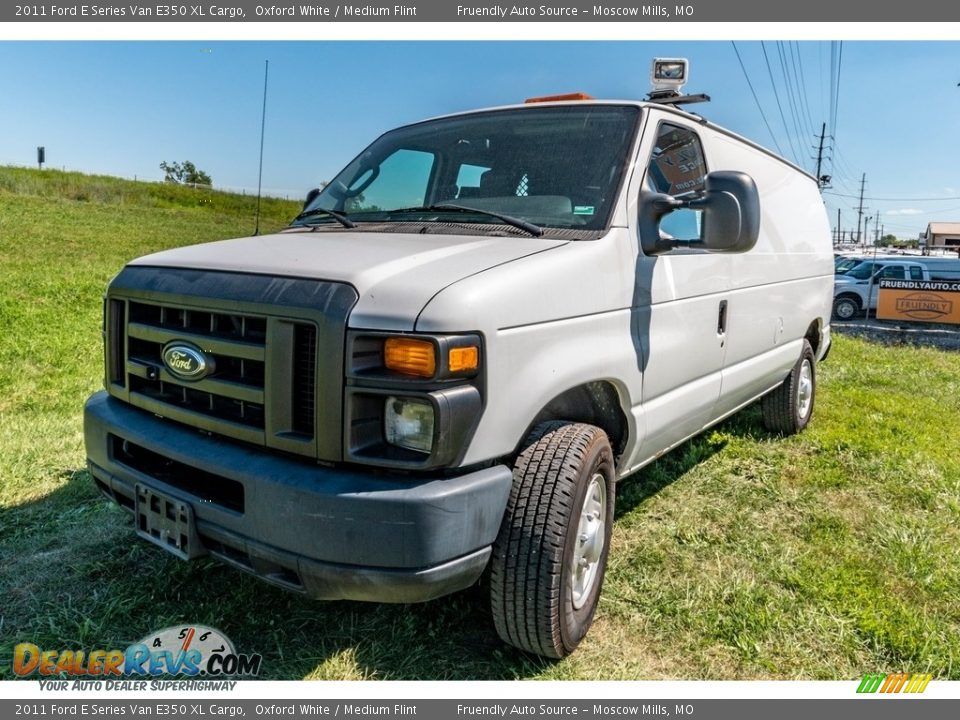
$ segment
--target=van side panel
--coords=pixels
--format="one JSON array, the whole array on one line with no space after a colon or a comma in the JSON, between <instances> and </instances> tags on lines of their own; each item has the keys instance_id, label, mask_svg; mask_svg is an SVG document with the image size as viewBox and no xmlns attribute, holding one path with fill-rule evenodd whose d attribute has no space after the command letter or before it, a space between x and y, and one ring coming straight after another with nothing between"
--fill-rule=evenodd
<instances>
[{"instance_id":1,"label":"van side panel","mask_svg":"<svg viewBox=\"0 0 960 720\"><path fill-rule=\"evenodd\" d=\"M672 446L699 430L711 420L720 393L725 353L724 342L717 329L721 303L726 297L731 260L729 256L698 252L693 254L638 258L637 285L650 287L650 307L644 308L642 299L635 312L641 321L635 331L649 345L644 365L642 400L647 426L644 452L654 454Z\"/></svg>"},{"instance_id":2,"label":"van side panel","mask_svg":"<svg viewBox=\"0 0 960 720\"><path fill-rule=\"evenodd\" d=\"M723 414L774 386L784 378L799 356L800 342L813 322L828 329L832 302L833 262L829 224L817 186L811 179L762 152L720 133L705 131L712 169L745 170L754 178L760 195L761 221L758 241L751 251L731 256L731 265L725 366L718 415Z\"/></svg>"}]
</instances>

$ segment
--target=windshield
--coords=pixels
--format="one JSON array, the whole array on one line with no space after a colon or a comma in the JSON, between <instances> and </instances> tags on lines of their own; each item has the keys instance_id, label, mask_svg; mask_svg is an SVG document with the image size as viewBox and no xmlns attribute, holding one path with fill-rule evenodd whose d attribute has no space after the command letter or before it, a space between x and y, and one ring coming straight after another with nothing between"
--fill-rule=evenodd
<instances>
[{"instance_id":1,"label":"windshield","mask_svg":"<svg viewBox=\"0 0 960 720\"><path fill-rule=\"evenodd\" d=\"M835 272L838 274L845 274L850 270L859 264L862 260L854 258L844 257L839 257L835 259Z\"/></svg>"},{"instance_id":2,"label":"windshield","mask_svg":"<svg viewBox=\"0 0 960 720\"><path fill-rule=\"evenodd\" d=\"M871 261L866 261L859 264L844 275L860 280L864 280L870 278L874 271L874 263ZM878 268L883 266L877 265Z\"/></svg>"},{"instance_id":3,"label":"windshield","mask_svg":"<svg viewBox=\"0 0 960 720\"><path fill-rule=\"evenodd\" d=\"M306 208L293 225L337 223L334 217L314 210L338 212L353 222L394 222L443 218L443 222L502 223L503 216L546 228L605 229L624 174L639 115L639 107L609 105L578 105L528 108L488 112L434 120L394 130L380 137L334 178Z\"/></svg>"}]
</instances>

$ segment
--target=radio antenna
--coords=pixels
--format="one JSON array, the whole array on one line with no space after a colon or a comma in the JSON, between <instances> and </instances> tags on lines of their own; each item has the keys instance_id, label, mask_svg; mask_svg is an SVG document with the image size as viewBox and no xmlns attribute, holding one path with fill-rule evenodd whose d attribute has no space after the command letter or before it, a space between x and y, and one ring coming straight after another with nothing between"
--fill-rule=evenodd
<instances>
[{"instance_id":1,"label":"radio antenna","mask_svg":"<svg viewBox=\"0 0 960 720\"><path fill-rule=\"evenodd\" d=\"M259 227L261 204L262 174L265 122L269 60L265 60L264 87L262 107L261 130L258 181L258 186L256 210L255 229L253 235L255 236L259 235L260 225Z\"/></svg>"}]
</instances>

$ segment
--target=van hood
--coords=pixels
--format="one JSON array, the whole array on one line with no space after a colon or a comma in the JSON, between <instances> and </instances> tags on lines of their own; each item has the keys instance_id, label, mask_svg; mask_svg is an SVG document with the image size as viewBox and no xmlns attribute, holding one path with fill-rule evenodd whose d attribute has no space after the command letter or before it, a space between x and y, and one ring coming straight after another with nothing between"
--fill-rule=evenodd
<instances>
[{"instance_id":1,"label":"van hood","mask_svg":"<svg viewBox=\"0 0 960 720\"><path fill-rule=\"evenodd\" d=\"M434 295L457 281L514 260L560 247L570 242L530 237L366 232L321 232L299 231L220 241L163 251L133 260L130 265L214 270L322 280L346 283L356 288L359 299L350 317L350 327L387 330L412 330L418 314Z\"/></svg>"}]
</instances>

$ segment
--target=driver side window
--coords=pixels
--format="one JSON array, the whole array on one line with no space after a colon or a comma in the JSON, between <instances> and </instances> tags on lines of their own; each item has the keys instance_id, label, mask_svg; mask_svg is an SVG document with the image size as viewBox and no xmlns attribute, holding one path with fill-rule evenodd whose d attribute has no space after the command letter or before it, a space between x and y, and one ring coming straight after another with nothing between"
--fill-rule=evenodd
<instances>
[{"instance_id":1,"label":"driver side window","mask_svg":"<svg viewBox=\"0 0 960 720\"><path fill-rule=\"evenodd\" d=\"M656 141L647 170L646 186L652 191L680 197L690 195L703 190L707 169L701 142L693 130L664 122L659 128ZM661 234L676 240L700 241L701 219L701 210L681 209L666 215L660 222Z\"/></svg>"}]
</instances>

